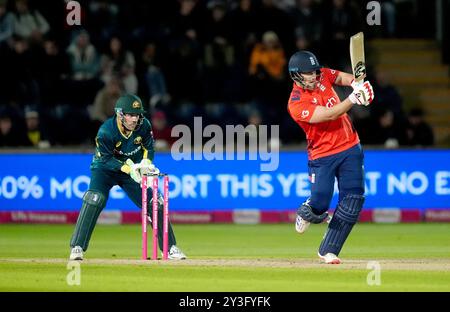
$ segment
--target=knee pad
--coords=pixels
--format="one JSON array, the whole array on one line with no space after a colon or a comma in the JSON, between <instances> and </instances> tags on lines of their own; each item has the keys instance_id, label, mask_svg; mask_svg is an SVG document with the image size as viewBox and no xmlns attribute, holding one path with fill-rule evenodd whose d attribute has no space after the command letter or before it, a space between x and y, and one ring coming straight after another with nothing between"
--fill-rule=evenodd
<instances>
[{"instance_id":1,"label":"knee pad","mask_svg":"<svg viewBox=\"0 0 450 312\"><path fill-rule=\"evenodd\" d=\"M82 207L78 217L76 226L70 243L72 247L77 246L81 246L84 251L86 251L88 247L90 238L97 221L98 217L106 204L106 197L101 193L97 191L89 190L84 194L83 199Z\"/></svg>"},{"instance_id":2,"label":"knee pad","mask_svg":"<svg viewBox=\"0 0 450 312\"><path fill-rule=\"evenodd\" d=\"M358 221L359 214L362 209L364 203L365 197L362 195L356 195L352 194L350 195L346 195L339 203L334 215L341 220L350 224L354 224Z\"/></svg>"},{"instance_id":3,"label":"knee pad","mask_svg":"<svg viewBox=\"0 0 450 312\"><path fill-rule=\"evenodd\" d=\"M105 197L102 193L96 191L90 190L89 190L84 194L83 199L83 200L85 204L94 206L98 207L102 207L104 206L106 202Z\"/></svg>"},{"instance_id":4,"label":"knee pad","mask_svg":"<svg viewBox=\"0 0 450 312\"><path fill-rule=\"evenodd\" d=\"M305 220L312 223L316 224L321 223L328 217L328 213L326 212L320 215L316 215L313 211L311 207L308 203L309 202L304 202L300 207L297 212L297 214Z\"/></svg>"}]
</instances>

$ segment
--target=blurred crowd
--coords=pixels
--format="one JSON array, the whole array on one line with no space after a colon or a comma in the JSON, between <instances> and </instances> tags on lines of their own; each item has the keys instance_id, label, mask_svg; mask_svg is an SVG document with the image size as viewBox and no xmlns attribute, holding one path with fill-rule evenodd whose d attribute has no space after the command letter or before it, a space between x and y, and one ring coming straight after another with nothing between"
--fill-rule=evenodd
<instances>
[{"instance_id":1,"label":"blurred crowd","mask_svg":"<svg viewBox=\"0 0 450 312\"><path fill-rule=\"evenodd\" d=\"M132 0L123 1L105 0L78 1L81 5L81 26L67 25L66 0L0 0L0 146L35 146L43 148L58 145L91 145L100 124L114 114L114 103L123 92L137 93L143 100L152 123L159 148L169 148L175 139L170 136L172 126L179 124L193 125L193 116L203 116L203 126L209 124L280 125L280 140L282 145L303 143L305 138L300 128L291 120L286 111L287 101L292 84L287 72L287 63L290 55L301 48L313 51L324 66L350 72L348 46L349 36L364 29L368 38L377 36L392 37L396 35L395 15L396 9L394 1L381 1L384 27L367 29L365 21L365 5L358 1L342 0L315 1L311 0L174 0L154 1ZM404 145L433 145L433 134L430 127L425 123L420 108L404 113L400 95L380 72L371 78L376 95L375 102L368 111L354 109L351 113L363 143L396 147ZM351 90L339 90L343 96Z\"/></svg>"}]
</instances>

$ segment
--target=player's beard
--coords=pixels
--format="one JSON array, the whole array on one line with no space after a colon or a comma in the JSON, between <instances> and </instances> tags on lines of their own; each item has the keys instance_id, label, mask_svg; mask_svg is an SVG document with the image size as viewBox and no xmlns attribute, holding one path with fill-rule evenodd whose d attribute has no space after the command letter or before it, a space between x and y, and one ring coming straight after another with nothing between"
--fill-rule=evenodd
<instances>
[{"instance_id":1,"label":"player's beard","mask_svg":"<svg viewBox=\"0 0 450 312\"><path fill-rule=\"evenodd\" d=\"M304 84L304 88L308 90L314 91L318 86L320 79L318 76L314 76L313 78L309 79L304 79L303 84Z\"/></svg>"},{"instance_id":2,"label":"player's beard","mask_svg":"<svg viewBox=\"0 0 450 312\"><path fill-rule=\"evenodd\" d=\"M308 90L311 90L312 91L316 89L318 85L318 81L314 81L316 82L309 82L304 84L304 88Z\"/></svg>"}]
</instances>

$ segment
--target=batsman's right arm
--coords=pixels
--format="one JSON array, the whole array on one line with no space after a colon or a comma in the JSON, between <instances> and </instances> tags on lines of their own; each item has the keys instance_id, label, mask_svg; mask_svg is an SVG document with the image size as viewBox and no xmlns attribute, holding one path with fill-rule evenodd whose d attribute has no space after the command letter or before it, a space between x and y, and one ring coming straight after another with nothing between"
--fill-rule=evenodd
<instances>
[{"instance_id":1,"label":"batsman's right arm","mask_svg":"<svg viewBox=\"0 0 450 312\"><path fill-rule=\"evenodd\" d=\"M330 121L335 120L347 112L353 105L349 98L348 98L343 101L337 104L330 108L328 108L321 106L317 106L309 122L310 123L317 123Z\"/></svg>"},{"instance_id":2,"label":"batsman's right arm","mask_svg":"<svg viewBox=\"0 0 450 312\"><path fill-rule=\"evenodd\" d=\"M312 123L317 123L335 120L347 112L352 106L354 104L367 106L373 101L374 95L372 87L370 82L366 81L362 86L356 86L352 93L342 102L337 104L330 108L328 108L321 106L317 106L309 122Z\"/></svg>"},{"instance_id":3,"label":"batsman's right arm","mask_svg":"<svg viewBox=\"0 0 450 312\"><path fill-rule=\"evenodd\" d=\"M344 86L352 86L352 82L354 81L354 76L351 74L343 72L340 72L337 77L334 83L335 85Z\"/></svg>"}]
</instances>

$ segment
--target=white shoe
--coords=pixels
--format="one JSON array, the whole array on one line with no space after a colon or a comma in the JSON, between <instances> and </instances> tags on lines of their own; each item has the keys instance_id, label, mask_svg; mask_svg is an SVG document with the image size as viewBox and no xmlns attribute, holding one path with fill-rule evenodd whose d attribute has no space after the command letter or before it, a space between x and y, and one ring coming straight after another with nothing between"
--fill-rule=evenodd
<instances>
[{"instance_id":1,"label":"white shoe","mask_svg":"<svg viewBox=\"0 0 450 312\"><path fill-rule=\"evenodd\" d=\"M177 247L178 246L172 245L168 254L168 259L173 260L182 260L186 259L186 255Z\"/></svg>"},{"instance_id":2,"label":"white shoe","mask_svg":"<svg viewBox=\"0 0 450 312\"><path fill-rule=\"evenodd\" d=\"M301 217L298 215L297 214L295 228L297 232L301 234L305 232L308 228L310 224L311 223L305 220Z\"/></svg>"},{"instance_id":3,"label":"white shoe","mask_svg":"<svg viewBox=\"0 0 450 312\"><path fill-rule=\"evenodd\" d=\"M68 259L73 260L83 260L83 249L79 246L75 246L71 251L70 258Z\"/></svg>"},{"instance_id":4,"label":"white shoe","mask_svg":"<svg viewBox=\"0 0 450 312\"><path fill-rule=\"evenodd\" d=\"M332 253L328 253L324 256L320 255L320 253L318 253L319 258L324 262L327 264L340 264L341 262L341 261L336 255Z\"/></svg>"}]
</instances>

